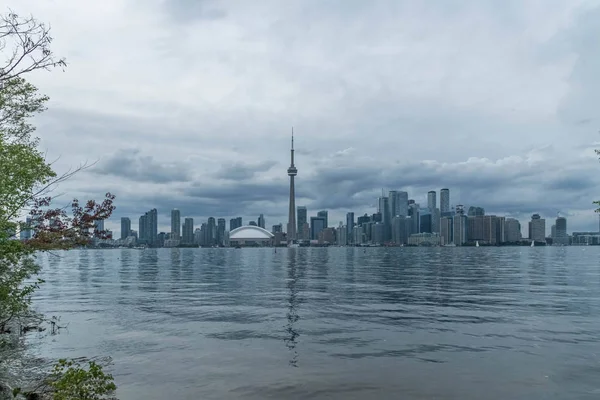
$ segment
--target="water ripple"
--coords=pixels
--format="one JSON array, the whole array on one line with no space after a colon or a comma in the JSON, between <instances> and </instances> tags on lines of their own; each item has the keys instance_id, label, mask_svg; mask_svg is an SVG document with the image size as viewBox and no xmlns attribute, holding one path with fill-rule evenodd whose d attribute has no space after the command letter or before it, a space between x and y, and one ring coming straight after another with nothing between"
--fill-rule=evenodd
<instances>
[{"instance_id":1,"label":"water ripple","mask_svg":"<svg viewBox=\"0 0 600 400\"><path fill-rule=\"evenodd\" d=\"M58 257L40 255L45 283L34 299L36 306L45 314L61 316L70 328L50 340L30 336L35 355L54 358L87 355L111 355L115 361L114 373L123 400L176 398L187 399L257 398L314 399L402 398L409 399L597 399L600 392L600 263L600 248L547 248L480 248L392 249L316 248L284 249L205 249L89 250L64 252Z\"/></svg>"}]
</instances>

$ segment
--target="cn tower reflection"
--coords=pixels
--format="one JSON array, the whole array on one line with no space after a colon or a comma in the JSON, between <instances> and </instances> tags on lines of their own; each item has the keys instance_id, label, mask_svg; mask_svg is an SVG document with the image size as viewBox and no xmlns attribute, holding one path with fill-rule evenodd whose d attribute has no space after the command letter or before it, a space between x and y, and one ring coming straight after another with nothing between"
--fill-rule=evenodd
<instances>
[{"instance_id":1,"label":"cn tower reflection","mask_svg":"<svg viewBox=\"0 0 600 400\"><path fill-rule=\"evenodd\" d=\"M292 357L290 360L290 365L294 367L298 367L298 353L296 349L299 334L295 326L296 322L300 319L297 308L300 302L298 294L299 290L297 287L298 279L297 262L296 258L297 254L296 248L288 248L288 272L287 287L289 290L288 303L287 322L285 330L287 334L284 340L288 349L292 352Z\"/></svg>"}]
</instances>

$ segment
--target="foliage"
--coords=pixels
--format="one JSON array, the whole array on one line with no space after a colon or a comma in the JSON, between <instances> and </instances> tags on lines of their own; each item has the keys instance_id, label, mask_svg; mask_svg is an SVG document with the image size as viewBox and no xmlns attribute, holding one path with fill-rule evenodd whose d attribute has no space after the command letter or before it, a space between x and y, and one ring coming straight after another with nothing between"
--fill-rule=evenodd
<instances>
[{"instance_id":1,"label":"foliage","mask_svg":"<svg viewBox=\"0 0 600 400\"><path fill-rule=\"evenodd\" d=\"M79 362L62 359L54 366L53 375L58 378L48 384L53 388L53 400L101 400L112 394L116 389L112 375L104 373L101 366L93 361L89 361L86 369Z\"/></svg>"},{"instance_id":2,"label":"foliage","mask_svg":"<svg viewBox=\"0 0 600 400\"><path fill-rule=\"evenodd\" d=\"M51 38L49 28L32 17L23 18L12 12L0 16L0 334L10 333L10 324L29 315L32 295L43 281L35 278L40 269L34 260L36 252L70 248L86 245L93 237L108 238L107 233L94 231L95 221L107 219L114 210L112 194L107 193L102 203L90 200L82 204L76 199L66 206L53 208L50 194L57 185L88 166L84 165L58 176L43 153L38 149L39 139L34 136L35 128L31 121L32 117L46 110L47 96L39 94L37 88L23 77L31 71L66 66L64 59L56 59L50 48ZM82 399L87 400L103 399L115 389L112 376L105 374L101 366L90 360L86 369L77 361L60 360L55 367L49 380L43 383L49 388L54 400ZM32 238L25 241L16 240L15 236L18 228L32 230ZM0 365L7 360L5 351L8 341L0 341ZM30 226L18 221L26 215L30 216ZM66 212L70 205L71 213Z\"/></svg>"}]
</instances>

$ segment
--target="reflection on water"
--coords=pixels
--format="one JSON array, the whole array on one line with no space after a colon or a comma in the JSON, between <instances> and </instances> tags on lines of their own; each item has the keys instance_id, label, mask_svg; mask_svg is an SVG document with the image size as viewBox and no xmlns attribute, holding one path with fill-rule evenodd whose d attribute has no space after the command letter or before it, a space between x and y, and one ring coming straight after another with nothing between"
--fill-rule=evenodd
<instances>
[{"instance_id":1,"label":"reflection on water","mask_svg":"<svg viewBox=\"0 0 600 400\"><path fill-rule=\"evenodd\" d=\"M298 277L296 261L297 251L295 248L290 248L288 252L288 277L287 286L289 290L289 293L286 331L288 335L285 340L287 347L293 354L289 364L292 366L297 367L298 360L297 341L299 334L296 329L295 324L300 318L298 314L298 308L299 304L297 283Z\"/></svg>"},{"instance_id":2,"label":"reflection on water","mask_svg":"<svg viewBox=\"0 0 600 400\"><path fill-rule=\"evenodd\" d=\"M41 256L44 284L34 303L46 314L61 316L70 329L49 342L33 343L37 355L59 358L86 355L111 355L115 360L114 374L119 384L121 399L321 398L490 399L600 399L600 271L600 248L529 248L366 248L228 249L81 250Z\"/></svg>"}]
</instances>

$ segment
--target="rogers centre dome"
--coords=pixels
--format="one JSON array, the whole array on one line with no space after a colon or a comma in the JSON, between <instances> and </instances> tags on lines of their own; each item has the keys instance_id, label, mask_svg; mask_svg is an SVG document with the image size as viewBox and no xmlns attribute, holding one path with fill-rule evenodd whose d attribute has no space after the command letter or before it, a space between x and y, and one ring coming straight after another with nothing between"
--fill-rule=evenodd
<instances>
[{"instance_id":1,"label":"rogers centre dome","mask_svg":"<svg viewBox=\"0 0 600 400\"><path fill-rule=\"evenodd\" d=\"M230 245L240 245L238 246L246 245L261 246L270 245L274 236L272 233L260 227L250 225L240 227L233 230L229 233L229 239Z\"/></svg>"}]
</instances>

